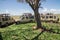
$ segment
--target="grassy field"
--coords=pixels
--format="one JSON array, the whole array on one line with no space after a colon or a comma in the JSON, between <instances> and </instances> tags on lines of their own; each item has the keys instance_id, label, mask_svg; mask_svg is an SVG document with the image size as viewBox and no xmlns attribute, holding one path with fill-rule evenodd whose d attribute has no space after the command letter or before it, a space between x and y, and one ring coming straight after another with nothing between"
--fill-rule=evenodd
<instances>
[{"instance_id":1,"label":"grassy field","mask_svg":"<svg viewBox=\"0 0 60 40\"><path fill-rule=\"evenodd\" d=\"M5 28L0 28L0 40L32 40L30 39L37 40L60 40L60 34L53 33L47 32L46 31L42 33L42 34L38 36L38 39L36 36L42 32L39 30L33 30L32 27L37 25L35 24L37 23L28 23L26 24L20 24L16 25L14 24ZM50 23L42 23L43 27L45 27L47 29L52 29L50 28L55 29L52 31L59 32L60 32L60 24ZM32 38L36 37L35 39Z\"/></svg>"}]
</instances>

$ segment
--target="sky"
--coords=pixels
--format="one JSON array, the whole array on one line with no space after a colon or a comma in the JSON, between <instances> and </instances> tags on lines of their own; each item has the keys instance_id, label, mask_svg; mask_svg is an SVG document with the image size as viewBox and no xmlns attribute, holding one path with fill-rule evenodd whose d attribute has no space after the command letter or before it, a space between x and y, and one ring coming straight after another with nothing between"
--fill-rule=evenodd
<instances>
[{"instance_id":1,"label":"sky","mask_svg":"<svg viewBox=\"0 0 60 40\"><path fill-rule=\"evenodd\" d=\"M26 3L17 2L17 0L0 0L0 14L3 13L8 13L12 15L22 15L24 13L32 13L33 14L34 13L30 6ZM42 10L40 7L39 12L41 13L45 13L49 12L54 13L59 13L60 15L60 0L45 0L47 1L43 1L41 6L44 8Z\"/></svg>"}]
</instances>

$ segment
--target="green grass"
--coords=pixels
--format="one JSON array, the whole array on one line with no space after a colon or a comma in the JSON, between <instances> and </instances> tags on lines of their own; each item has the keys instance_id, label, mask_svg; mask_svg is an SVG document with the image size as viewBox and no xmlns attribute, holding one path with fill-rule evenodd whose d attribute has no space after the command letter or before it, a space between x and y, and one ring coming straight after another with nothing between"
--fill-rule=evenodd
<instances>
[{"instance_id":1,"label":"green grass","mask_svg":"<svg viewBox=\"0 0 60 40\"><path fill-rule=\"evenodd\" d=\"M26 24L20 24L16 25L14 24L5 28L0 28L0 36L3 36L1 38L4 40L26 40L25 37L29 39L30 40L36 36L40 33L42 32L38 30L34 30L31 28L35 25L36 27L36 23L28 23ZM43 32L38 38L38 40L60 40L60 34L51 33L47 32ZM47 29L51 29L51 28L56 30L52 30L56 32L59 31L60 32L58 29L60 29L60 24L57 24L53 23L55 24L51 23L42 23L43 27L46 27Z\"/></svg>"}]
</instances>

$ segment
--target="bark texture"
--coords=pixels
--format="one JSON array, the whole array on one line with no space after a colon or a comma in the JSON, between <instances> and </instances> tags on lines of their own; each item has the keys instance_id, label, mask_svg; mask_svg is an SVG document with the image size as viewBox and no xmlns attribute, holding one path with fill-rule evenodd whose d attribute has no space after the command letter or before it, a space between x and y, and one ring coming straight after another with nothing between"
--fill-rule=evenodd
<instances>
[{"instance_id":1,"label":"bark texture","mask_svg":"<svg viewBox=\"0 0 60 40\"><path fill-rule=\"evenodd\" d=\"M42 27L40 15L38 11L38 10L37 8L34 12L35 16L35 20L37 24L37 29Z\"/></svg>"}]
</instances>

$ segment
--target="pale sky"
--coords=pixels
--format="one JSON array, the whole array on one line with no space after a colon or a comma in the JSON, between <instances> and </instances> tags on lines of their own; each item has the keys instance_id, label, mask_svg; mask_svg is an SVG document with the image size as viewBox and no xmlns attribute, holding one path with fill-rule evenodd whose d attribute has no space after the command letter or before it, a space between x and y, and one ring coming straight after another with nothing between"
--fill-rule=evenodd
<instances>
[{"instance_id":1,"label":"pale sky","mask_svg":"<svg viewBox=\"0 0 60 40\"><path fill-rule=\"evenodd\" d=\"M8 13L12 15L20 15L24 13L33 13L33 11L27 3L20 3L16 1L18 0L0 0L0 15L2 13L6 13L4 12ZM43 13L44 11L44 13L49 12L56 13L60 13L60 0L45 0L47 1L43 2L41 6L44 8L42 9L41 9L38 11Z\"/></svg>"}]
</instances>

